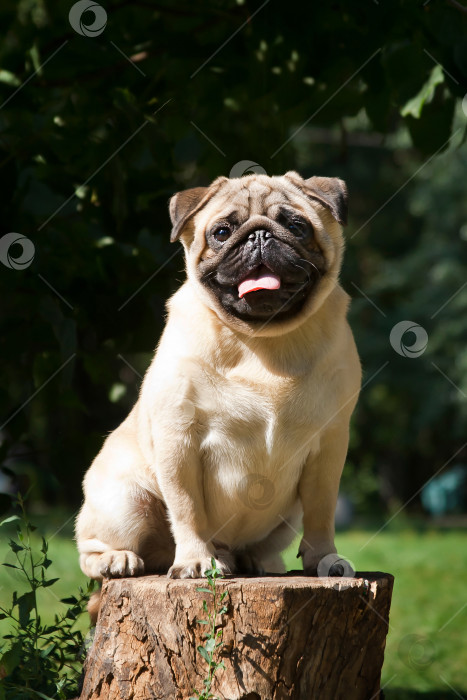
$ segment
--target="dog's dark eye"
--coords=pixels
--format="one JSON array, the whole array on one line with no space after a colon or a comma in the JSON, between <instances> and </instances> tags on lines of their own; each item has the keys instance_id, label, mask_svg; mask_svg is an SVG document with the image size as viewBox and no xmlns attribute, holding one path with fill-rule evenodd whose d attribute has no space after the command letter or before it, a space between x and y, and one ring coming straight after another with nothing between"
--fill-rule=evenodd
<instances>
[{"instance_id":1,"label":"dog's dark eye","mask_svg":"<svg viewBox=\"0 0 467 700\"><path fill-rule=\"evenodd\" d=\"M303 221L299 220L292 220L288 222L287 227L290 232L298 236L303 235L304 231L305 231L306 225Z\"/></svg>"},{"instance_id":2,"label":"dog's dark eye","mask_svg":"<svg viewBox=\"0 0 467 700\"><path fill-rule=\"evenodd\" d=\"M218 227L212 234L215 240L219 242L224 242L230 237L231 233L230 228L224 225L219 227Z\"/></svg>"}]
</instances>

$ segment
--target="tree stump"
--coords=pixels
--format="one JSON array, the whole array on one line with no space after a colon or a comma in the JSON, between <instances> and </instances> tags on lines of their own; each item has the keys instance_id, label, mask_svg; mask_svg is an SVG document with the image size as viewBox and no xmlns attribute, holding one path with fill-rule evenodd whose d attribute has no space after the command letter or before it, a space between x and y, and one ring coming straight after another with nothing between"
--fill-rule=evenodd
<instances>
[{"instance_id":1,"label":"tree stump","mask_svg":"<svg viewBox=\"0 0 467 700\"><path fill-rule=\"evenodd\" d=\"M378 698L393 582L392 575L381 573L358 573L355 578L311 578L290 573L285 575L222 579L217 584L219 592L228 591L229 611L217 619L223 630L221 655L226 667L216 672L213 695L230 700L281 700L287 698L306 700L369 700ZM211 596L195 590L206 583L202 580L170 580L162 575L104 581L101 607L93 643L87 658L81 700L144 700L185 700L203 688L203 680L207 675L207 664L196 649L203 642L206 627L196 621L206 617L202 607L204 598L211 606Z\"/></svg>"}]
</instances>

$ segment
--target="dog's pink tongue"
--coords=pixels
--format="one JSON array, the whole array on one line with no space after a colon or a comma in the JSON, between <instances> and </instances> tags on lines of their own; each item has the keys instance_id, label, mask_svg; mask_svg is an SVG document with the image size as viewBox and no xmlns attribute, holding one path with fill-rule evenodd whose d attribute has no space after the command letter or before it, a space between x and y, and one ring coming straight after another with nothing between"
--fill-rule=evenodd
<instances>
[{"instance_id":1,"label":"dog's pink tongue","mask_svg":"<svg viewBox=\"0 0 467 700\"><path fill-rule=\"evenodd\" d=\"M276 274L264 267L263 267L253 272L248 278L247 276L238 286L239 297L241 298L248 293L251 292L263 289L272 290L279 289L281 284L280 278Z\"/></svg>"}]
</instances>

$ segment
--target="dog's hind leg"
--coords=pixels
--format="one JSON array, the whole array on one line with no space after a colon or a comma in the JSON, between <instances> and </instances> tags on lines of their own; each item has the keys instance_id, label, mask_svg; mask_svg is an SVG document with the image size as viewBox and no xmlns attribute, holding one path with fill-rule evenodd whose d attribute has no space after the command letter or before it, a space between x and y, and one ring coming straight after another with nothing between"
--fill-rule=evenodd
<instances>
[{"instance_id":1,"label":"dog's hind leg","mask_svg":"<svg viewBox=\"0 0 467 700\"><path fill-rule=\"evenodd\" d=\"M108 437L101 451L86 475L84 484L85 500L76 522L76 536L80 558L80 566L84 573L91 578L135 576L147 571L167 571L173 562L175 548L164 504L153 490L146 465L128 420Z\"/></svg>"}]
</instances>

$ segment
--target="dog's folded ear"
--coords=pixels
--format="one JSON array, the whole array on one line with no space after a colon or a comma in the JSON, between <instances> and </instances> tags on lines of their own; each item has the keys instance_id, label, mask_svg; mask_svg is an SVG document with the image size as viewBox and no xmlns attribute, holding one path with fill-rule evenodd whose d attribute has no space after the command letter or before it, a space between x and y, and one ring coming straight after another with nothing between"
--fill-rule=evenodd
<instances>
[{"instance_id":1,"label":"dog's folded ear","mask_svg":"<svg viewBox=\"0 0 467 700\"><path fill-rule=\"evenodd\" d=\"M209 190L209 187L197 187L185 190L176 194L170 199L169 210L171 221L173 226L170 239L174 243L180 236L183 227L190 217L194 215L203 205L203 202Z\"/></svg>"},{"instance_id":2,"label":"dog's folded ear","mask_svg":"<svg viewBox=\"0 0 467 700\"><path fill-rule=\"evenodd\" d=\"M323 177L313 176L305 181L305 190L309 197L317 199L328 208L335 219L342 225L346 225L348 217L348 197L347 188L345 182L339 178L333 177Z\"/></svg>"},{"instance_id":3,"label":"dog's folded ear","mask_svg":"<svg viewBox=\"0 0 467 700\"><path fill-rule=\"evenodd\" d=\"M169 210L171 221L173 226L171 234L170 241L174 242L180 238L183 228L192 216L202 209L217 191L221 185L227 178L223 177L219 177L208 187L197 187L184 190L172 196L169 203Z\"/></svg>"},{"instance_id":4,"label":"dog's folded ear","mask_svg":"<svg viewBox=\"0 0 467 700\"><path fill-rule=\"evenodd\" d=\"M343 180L333 177L324 177L314 176L305 180L296 172L291 171L285 174L290 179L307 194L310 198L318 201L326 207L337 221L342 225L347 225L348 209L348 197L346 184Z\"/></svg>"}]
</instances>

